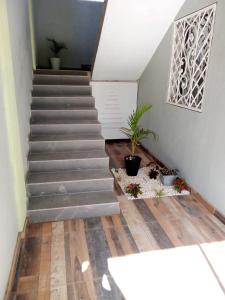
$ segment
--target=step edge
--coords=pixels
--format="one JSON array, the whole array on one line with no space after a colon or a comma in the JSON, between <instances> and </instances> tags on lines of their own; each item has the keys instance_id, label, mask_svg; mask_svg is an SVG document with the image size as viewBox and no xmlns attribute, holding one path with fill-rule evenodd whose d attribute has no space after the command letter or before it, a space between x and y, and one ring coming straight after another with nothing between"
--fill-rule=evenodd
<instances>
[{"instance_id":1,"label":"step edge","mask_svg":"<svg viewBox=\"0 0 225 300\"><path fill-rule=\"evenodd\" d=\"M91 89L93 87L90 85L79 85L73 84L75 85L71 84L33 84L34 89L36 87L47 87L45 86L54 87L67 87L71 88L72 86L72 88L76 87L81 88L81 87L83 88L87 88Z\"/></svg>"},{"instance_id":2,"label":"step edge","mask_svg":"<svg viewBox=\"0 0 225 300\"><path fill-rule=\"evenodd\" d=\"M101 180L106 181L110 180L109 181L113 180L114 182L114 177L102 177L98 178L93 178L81 179L65 180L58 181L38 182L39 183L35 182L28 182L25 184L29 186L50 184L63 183L77 182L92 181L97 181ZM41 172L44 173L46 172ZM33 173L35 173L34 171ZM38 171L37 173L39 173ZM46 173L48 173L47 171Z\"/></svg>"},{"instance_id":3,"label":"step edge","mask_svg":"<svg viewBox=\"0 0 225 300\"><path fill-rule=\"evenodd\" d=\"M59 126L57 125L64 126L69 126L73 125L74 127L74 125L81 126L88 126L86 125L90 126L88 125L97 126L101 126L101 123L53 123L47 124L49 123L45 124L47 123L32 123L31 121L30 126ZM92 120L86 120L89 121L94 121Z\"/></svg>"},{"instance_id":4,"label":"step edge","mask_svg":"<svg viewBox=\"0 0 225 300\"><path fill-rule=\"evenodd\" d=\"M32 98L49 98L47 99L52 98L61 98L59 99L64 98L69 98L67 99L76 98L88 98L95 99L95 97L93 96L85 95L81 95L79 96L32 96Z\"/></svg>"},{"instance_id":5,"label":"step edge","mask_svg":"<svg viewBox=\"0 0 225 300\"><path fill-rule=\"evenodd\" d=\"M102 156L104 157L92 157L84 158L86 157L80 158L75 158L59 159L54 159L50 160L52 159L42 160L30 160L28 157L28 162L34 163L38 163L59 162L70 161L74 161L91 160L103 160L108 159L106 160L110 159L106 156Z\"/></svg>"},{"instance_id":6,"label":"step edge","mask_svg":"<svg viewBox=\"0 0 225 300\"><path fill-rule=\"evenodd\" d=\"M41 143L39 142L43 143L58 142L70 142L85 141L105 141L103 137L102 139L83 139L75 140L77 139L67 140L46 140L48 141L44 140L39 140L35 141L29 140L29 143Z\"/></svg>"},{"instance_id":7,"label":"step edge","mask_svg":"<svg viewBox=\"0 0 225 300\"><path fill-rule=\"evenodd\" d=\"M42 78L42 76L47 77L45 76L50 77L67 77L71 78L72 77L77 77L75 78L79 77L83 79L83 78L87 79L85 78L89 79L89 77L86 73L86 75L79 75L73 74L75 75L69 74L44 74L34 73L34 77L33 78L41 76Z\"/></svg>"},{"instance_id":8,"label":"step edge","mask_svg":"<svg viewBox=\"0 0 225 300\"><path fill-rule=\"evenodd\" d=\"M35 109L31 108L31 113L34 112L58 112L56 111L63 112L85 112L89 111L93 112L97 112L97 109L93 107L93 108L86 107L88 108L88 109L84 109L85 107L82 107L82 109Z\"/></svg>"},{"instance_id":9,"label":"step edge","mask_svg":"<svg viewBox=\"0 0 225 300\"><path fill-rule=\"evenodd\" d=\"M43 208L33 209L29 209L29 205L27 210L28 214L30 212L42 212L52 210L57 210L66 209L77 208L86 206L86 207L90 206L93 207L93 205L97 206L101 206L110 205L114 204L119 206L119 203L117 199L114 201L108 202L96 203L88 204L86 203L82 205L75 205L67 206L57 207Z\"/></svg>"}]
</instances>

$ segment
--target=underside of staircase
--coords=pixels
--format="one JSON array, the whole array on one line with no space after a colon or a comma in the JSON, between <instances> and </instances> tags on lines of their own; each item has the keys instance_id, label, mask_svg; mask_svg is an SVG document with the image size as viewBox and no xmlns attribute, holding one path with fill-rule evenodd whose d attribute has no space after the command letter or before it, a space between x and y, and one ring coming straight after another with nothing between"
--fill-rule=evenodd
<instances>
[{"instance_id":1,"label":"underside of staircase","mask_svg":"<svg viewBox=\"0 0 225 300\"><path fill-rule=\"evenodd\" d=\"M120 210L118 201L114 193L114 181L109 169L109 159L105 152L105 142L101 134L101 125L98 121L98 115L93 97L88 73L81 71L67 71L37 70L34 75L33 82L33 97L31 109L31 117L30 150L28 158L29 170L27 177L27 190L29 199L28 208L28 217L30 222L40 222L61 220L75 218L83 218L107 215L118 214Z\"/></svg>"}]
</instances>

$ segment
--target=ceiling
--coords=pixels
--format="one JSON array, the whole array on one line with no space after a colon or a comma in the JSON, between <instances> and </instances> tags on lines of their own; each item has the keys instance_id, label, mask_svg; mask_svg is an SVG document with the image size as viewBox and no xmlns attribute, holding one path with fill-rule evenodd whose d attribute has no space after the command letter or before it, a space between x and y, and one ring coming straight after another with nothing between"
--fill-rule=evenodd
<instances>
[{"instance_id":1,"label":"ceiling","mask_svg":"<svg viewBox=\"0 0 225 300\"><path fill-rule=\"evenodd\" d=\"M135 81L139 79L144 70L174 19L183 4L186 0L108 0L108 3L99 44L93 72L92 79L102 81L106 80L113 81Z\"/></svg>"}]
</instances>

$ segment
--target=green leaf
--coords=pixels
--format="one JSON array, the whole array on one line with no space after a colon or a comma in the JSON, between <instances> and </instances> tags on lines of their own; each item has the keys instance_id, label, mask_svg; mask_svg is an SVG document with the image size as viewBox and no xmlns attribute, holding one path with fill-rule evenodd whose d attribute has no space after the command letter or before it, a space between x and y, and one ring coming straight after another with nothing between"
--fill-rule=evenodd
<instances>
[{"instance_id":1,"label":"green leaf","mask_svg":"<svg viewBox=\"0 0 225 300\"><path fill-rule=\"evenodd\" d=\"M156 141L158 139L158 135L153 131L139 126L139 123L143 115L152 108L151 104L144 103L144 104L137 107L129 117L128 120L128 124L129 128L125 128L125 127L120 128L121 132L122 132L131 140L132 146L132 156L133 154L134 156L136 147L139 141L143 139L148 137L151 134Z\"/></svg>"},{"instance_id":2,"label":"green leaf","mask_svg":"<svg viewBox=\"0 0 225 300\"><path fill-rule=\"evenodd\" d=\"M58 55L59 52L64 49L67 49L66 45L63 43L58 42L54 39L48 38L47 39L51 44L50 48L52 52L56 55Z\"/></svg>"}]
</instances>

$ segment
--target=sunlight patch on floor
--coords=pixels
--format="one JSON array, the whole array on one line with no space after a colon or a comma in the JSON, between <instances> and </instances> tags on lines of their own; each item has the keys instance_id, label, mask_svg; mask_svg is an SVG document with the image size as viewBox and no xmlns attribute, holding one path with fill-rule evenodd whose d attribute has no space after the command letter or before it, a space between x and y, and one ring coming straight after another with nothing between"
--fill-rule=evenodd
<instances>
[{"instance_id":1,"label":"sunlight patch on floor","mask_svg":"<svg viewBox=\"0 0 225 300\"><path fill-rule=\"evenodd\" d=\"M181 247L177 248L147 252L121 257L112 258L108 259L108 264L111 275L119 288L127 300L146 299L162 300L163 299L183 300L198 299L209 299L224 300L225 296L220 286L199 246L195 245L193 246ZM224 275L225 259L224 242L201 245L213 256L213 252L218 253L218 262L215 258L215 263L218 267L222 275Z\"/></svg>"},{"instance_id":2,"label":"sunlight patch on floor","mask_svg":"<svg viewBox=\"0 0 225 300\"><path fill-rule=\"evenodd\" d=\"M86 261L82 262L82 271L83 273L87 271L90 265L90 262L89 261Z\"/></svg>"},{"instance_id":3,"label":"sunlight patch on floor","mask_svg":"<svg viewBox=\"0 0 225 300\"><path fill-rule=\"evenodd\" d=\"M225 241L221 241L223 242L217 242L206 244L204 244L201 246L204 252L217 275L220 281L225 288Z\"/></svg>"}]
</instances>

